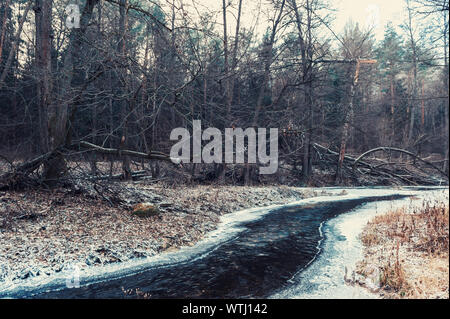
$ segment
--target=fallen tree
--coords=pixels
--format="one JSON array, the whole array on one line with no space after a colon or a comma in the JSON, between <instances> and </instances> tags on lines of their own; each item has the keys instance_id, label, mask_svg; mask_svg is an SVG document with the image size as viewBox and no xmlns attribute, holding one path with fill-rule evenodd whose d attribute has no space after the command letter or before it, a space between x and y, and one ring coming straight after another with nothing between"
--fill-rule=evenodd
<instances>
[{"instance_id":1,"label":"fallen tree","mask_svg":"<svg viewBox=\"0 0 450 319\"><path fill-rule=\"evenodd\" d=\"M11 161L7 160L8 163L11 168L9 171L0 176L0 190L5 189L10 189L28 185L32 182L35 183L46 183L50 181L44 180L42 176L37 175L34 179L29 176L38 171L41 166L49 163L54 157L58 156L66 159L72 155L71 151L78 151L82 149L86 151L109 155L114 155L119 157L124 156L128 156L153 160L165 161L173 164L173 163L169 155L157 151L153 151L146 153L131 150L107 148L83 141L71 145L70 149L62 148L55 149L54 151L40 155L19 165L14 165ZM136 177L145 176L140 172L135 172ZM107 178L118 178L116 175Z\"/></svg>"},{"instance_id":2,"label":"fallen tree","mask_svg":"<svg viewBox=\"0 0 450 319\"><path fill-rule=\"evenodd\" d=\"M129 156L142 158L149 159L160 160L170 162L172 162L170 156L161 152L153 151L146 153L129 150L119 149L106 148L87 142L82 141L77 144L80 148L86 149L90 151L94 151L103 154L112 155L125 156Z\"/></svg>"},{"instance_id":3,"label":"fallen tree","mask_svg":"<svg viewBox=\"0 0 450 319\"><path fill-rule=\"evenodd\" d=\"M430 162L425 160L414 154L406 150L401 149L397 148L387 147L378 147L373 149L372 149L362 154L356 159L355 160L353 164L353 168L355 168L357 164L361 161L361 159L371 154L379 151L390 152L392 151L397 152L403 153L408 155L435 169L436 170L447 179L449 178L447 174L439 168Z\"/></svg>"},{"instance_id":4,"label":"fallen tree","mask_svg":"<svg viewBox=\"0 0 450 319\"><path fill-rule=\"evenodd\" d=\"M38 170L41 165L47 161L53 156L54 152L48 152L50 153L43 154L31 160L25 162L17 166L10 161L8 161L11 167L10 171L0 176L0 190L10 188L14 188L18 185L28 184L29 177L34 171Z\"/></svg>"},{"instance_id":5,"label":"fallen tree","mask_svg":"<svg viewBox=\"0 0 450 319\"><path fill-rule=\"evenodd\" d=\"M429 167L433 168L448 180L448 175L432 163L406 150L388 147L377 147L366 152L357 157L353 157L346 154L343 160L343 166L346 170L347 177L357 179L362 176L369 175L375 177L379 177L386 178L393 181L397 180L401 184L417 185L426 184L436 185L442 182L434 178L423 168L416 165L412 165L402 162L387 162L379 158L370 159L370 162L364 159L369 155L379 151L383 151L387 152L394 151L406 154ZM321 162L331 167L334 165L336 158L340 154L320 144L314 143L314 148L321 158ZM425 173L423 176L408 169L408 166L412 166L416 169Z\"/></svg>"},{"instance_id":6,"label":"fallen tree","mask_svg":"<svg viewBox=\"0 0 450 319\"><path fill-rule=\"evenodd\" d=\"M388 147L377 147L358 156L346 154L343 160L344 177L349 185L440 185L448 180L448 176L439 168L431 162L403 149ZM123 179L123 174L112 174L112 163L109 174L99 174L86 172L70 174L65 174L61 177L52 181L45 180L44 167L56 157L62 157L66 161L72 158L79 159L79 155L93 152L108 155L114 158L120 158L124 156L128 156L145 160L164 161L177 168L181 167L172 161L171 157L163 152L153 151L146 153L133 150L118 148L108 148L84 141L72 144L69 148L60 148L19 164L6 158L2 157L6 167L9 167L7 172L0 176L0 189L12 189L30 185L48 185L54 182L66 183L78 179L89 181L102 180L114 180ZM335 166L336 158L340 155L337 151L314 142L313 147L318 156L319 162L315 164L328 171ZM382 150L384 153L397 152L407 155L417 163L410 161L396 161L389 158L375 157L368 156ZM147 172L143 165L142 169L131 173L131 179L155 178L155 176ZM182 171L178 170L172 178L176 179ZM205 179L197 178L198 182ZM438 177L437 172L444 177ZM291 178L295 178L291 173ZM75 170L72 166L71 170Z\"/></svg>"}]
</instances>

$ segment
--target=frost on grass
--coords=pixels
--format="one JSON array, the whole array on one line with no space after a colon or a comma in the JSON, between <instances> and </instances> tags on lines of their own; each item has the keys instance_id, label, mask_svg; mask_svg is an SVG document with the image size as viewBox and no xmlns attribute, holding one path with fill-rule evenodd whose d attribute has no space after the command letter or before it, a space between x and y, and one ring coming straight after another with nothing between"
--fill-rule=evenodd
<instances>
[{"instance_id":1,"label":"frost on grass","mask_svg":"<svg viewBox=\"0 0 450 319\"><path fill-rule=\"evenodd\" d=\"M72 189L36 190L28 190L24 192L0 192L0 282L8 280L20 280L38 276L46 276L62 270L68 265L81 263L82 267L96 266L150 256L166 251L192 245L216 228L222 214L247 208L288 202L316 194L306 194L293 188L281 187L216 187L212 186L178 187L161 183L155 185L118 183L109 185L80 185ZM141 202L158 210L158 214L148 214L148 216L134 216L133 209Z\"/></svg>"},{"instance_id":2,"label":"frost on grass","mask_svg":"<svg viewBox=\"0 0 450 319\"><path fill-rule=\"evenodd\" d=\"M449 215L448 193L438 197L421 201L413 199L410 206L395 210L383 215L377 216L368 223L360 237L365 247L365 259L358 264L358 275L362 277L361 282L366 283L369 277L379 288L379 292L386 298L449 298Z\"/></svg>"}]
</instances>

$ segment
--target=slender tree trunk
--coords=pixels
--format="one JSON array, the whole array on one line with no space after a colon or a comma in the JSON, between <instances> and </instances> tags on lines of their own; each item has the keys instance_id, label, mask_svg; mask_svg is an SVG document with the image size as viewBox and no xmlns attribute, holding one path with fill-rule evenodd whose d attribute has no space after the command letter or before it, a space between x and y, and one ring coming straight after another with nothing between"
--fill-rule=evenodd
<instances>
[{"instance_id":1,"label":"slender tree trunk","mask_svg":"<svg viewBox=\"0 0 450 319\"><path fill-rule=\"evenodd\" d=\"M450 93L449 86L449 75L448 52L448 31L449 29L448 12L443 11L444 25L444 30L443 34L445 67L444 74L444 87L447 95L446 104L444 107L444 137L446 141L444 148L444 152L446 161L444 162L443 169L448 175L449 171L449 106L449 97Z\"/></svg>"},{"instance_id":2,"label":"slender tree trunk","mask_svg":"<svg viewBox=\"0 0 450 319\"><path fill-rule=\"evenodd\" d=\"M98 125L98 118L97 120L98 114L97 105L93 103L92 108L92 126L91 130L92 138L92 142L93 144L97 144ZM98 4L97 27L97 31L98 35L102 35L102 3ZM94 151L90 158L91 171L93 175L97 175L98 171L97 162L97 155ZM90 40L93 41L92 37Z\"/></svg>"},{"instance_id":3,"label":"slender tree trunk","mask_svg":"<svg viewBox=\"0 0 450 319\"><path fill-rule=\"evenodd\" d=\"M303 81L306 85L304 91L304 102L307 107L308 105L308 121L306 127L305 141L303 149L304 149L302 163L302 179L303 183L308 183L312 173L312 139L314 120L313 94L312 75L312 54L311 15L311 6L309 0L306 1L307 19L305 32L303 29L304 22L302 21L298 6L295 0L292 1L296 21L296 25L298 33L298 38L302 60Z\"/></svg>"},{"instance_id":4,"label":"slender tree trunk","mask_svg":"<svg viewBox=\"0 0 450 319\"><path fill-rule=\"evenodd\" d=\"M394 82L395 80L393 75L391 78L391 122L391 143L390 141L391 146L394 146L395 142L395 98L395 91Z\"/></svg>"},{"instance_id":5,"label":"slender tree trunk","mask_svg":"<svg viewBox=\"0 0 450 319\"><path fill-rule=\"evenodd\" d=\"M314 123L314 99L313 95L312 74L312 67L311 63L313 58L312 53L311 17L311 12L310 1L308 0L306 1L307 17L307 37L308 41L306 49L307 59L304 63L304 74L306 75L305 79L307 82L305 99L308 106L309 113L308 116L309 117L306 135L306 139L305 152L303 160L303 180L306 184L311 177L312 173L312 138Z\"/></svg>"},{"instance_id":6,"label":"slender tree trunk","mask_svg":"<svg viewBox=\"0 0 450 319\"><path fill-rule=\"evenodd\" d=\"M12 0L6 0L6 2L2 5L3 11L4 9L2 20L2 26L0 32L0 66L2 62L3 52L3 48L5 41L6 28L7 28L8 13L10 2Z\"/></svg>"},{"instance_id":7,"label":"slender tree trunk","mask_svg":"<svg viewBox=\"0 0 450 319\"><path fill-rule=\"evenodd\" d=\"M228 33L227 28L228 30L227 17L227 0L222 0L223 29L224 63L225 88L226 110L226 114L227 120L231 120L230 116L231 110L230 88L229 71L229 58L228 37ZM226 168L227 166L223 160L219 177L219 183L225 183ZM225 123L224 130L227 126Z\"/></svg>"},{"instance_id":8,"label":"slender tree trunk","mask_svg":"<svg viewBox=\"0 0 450 319\"><path fill-rule=\"evenodd\" d=\"M355 76L352 81L350 85L348 108L347 110L341 138L340 148L337 166L336 172L335 183L337 184L341 184L343 179L342 178L342 171L346 150L349 133L353 121L354 109L354 105L353 107L356 86L358 82L359 72L359 62L357 62L356 70L355 72Z\"/></svg>"},{"instance_id":9,"label":"slender tree trunk","mask_svg":"<svg viewBox=\"0 0 450 319\"><path fill-rule=\"evenodd\" d=\"M412 11L409 0L407 0L408 22L408 27L409 39L411 48L413 55L413 78L411 99L410 118L408 141L409 146L413 146L414 131L416 111L415 102L416 104L417 92L417 46L416 42L414 38L413 30Z\"/></svg>"},{"instance_id":10,"label":"slender tree trunk","mask_svg":"<svg viewBox=\"0 0 450 319\"><path fill-rule=\"evenodd\" d=\"M18 22L18 30L14 36L14 40L10 50L4 67L0 75L0 90L5 82L6 78L10 71L11 65L13 61L19 46L19 43L23 28L25 22L29 11L30 11L33 2L30 0L25 8L25 10ZM2 52L4 43L0 43L0 65L1 67ZM40 23L42 14L38 13L37 19ZM36 44L41 44L40 39L36 41ZM36 24L36 31L38 27ZM2 30L3 33L6 30ZM3 34L2 37L3 39Z\"/></svg>"},{"instance_id":11,"label":"slender tree trunk","mask_svg":"<svg viewBox=\"0 0 450 319\"><path fill-rule=\"evenodd\" d=\"M37 88L38 100L38 106L40 117L40 131L41 151L44 153L49 151L54 143L55 142L49 134L49 127L56 119L49 117L49 106L51 102L51 91L52 87L51 78L51 50L52 46L51 31L51 19L52 1L48 0L36 0L35 12L36 42L36 49L35 53L36 59ZM52 167L47 167L48 171Z\"/></svg>"},{"instance_id":12,"label":"slender tree trunk","mask_svg":"<svg viewBox=\"0 0 450 319\"><path fill-rule=\"evenodd\" d=\"M425 112L424 95L424 82L422 79L421 88L421 132L423 135L425 128Z\"/></svg>"},{"instance_id":13,"label":"slender tree trunk","mask_svg":"<svg viewBox=\"0 0 450 319\"><path fill-rule=\"evenodd\" d=\"M121 105L123 125L122 132L122 136L120 148L124 148L127 149L129 144L129 135L128 131L129 129L128 112L130 111L128 107L129 103L127 97L124 97L128 95L128 84L127 86L128 78L127 73L125 70L122 74L122 80L123 82L121 86ZM127 40L128 18L128 0L120 0L120 13L119 30L120 38L118 46L119 46L118 50L123 61L126 65L128 64L127 53ZM128 180L132 178L132 174L130 166L130 160L129 156L124 155L122 162L122 168L125 180Z\"/></svg>"}]
</instances>

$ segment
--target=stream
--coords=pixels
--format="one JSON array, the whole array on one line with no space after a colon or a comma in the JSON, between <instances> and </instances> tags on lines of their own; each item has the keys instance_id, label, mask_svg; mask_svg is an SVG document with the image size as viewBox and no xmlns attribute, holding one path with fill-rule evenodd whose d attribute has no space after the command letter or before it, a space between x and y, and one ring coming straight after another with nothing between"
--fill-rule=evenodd
<instances>
[{"instance_id":1,"label":"stream","mask_svg":"<svg viewBox=\"0 0 450 319\"><path fill-rule=\"evenodd\" d=\"M398 192L390 191L373 195L363 194L344 196L320 197L282 206L255 209L233 216L226 216L224 225L197 245L159 256L129 267L105 269L103 273L81 274L81 286L77 288L67 288L64 284L64 277L43 284L12 290L2 297L23 298L136 298L136 288L150 298L277 298L354 297L354 290L347 292L342 284L344 263L351 263L360 257L355 255L361 251L357 239L360 229L367 221L369 212L375 212L381 203L386 207L396 202L405 204L414 192L408 191ZM363 292L358 297L374 297Z\"/></svg>"}]
</instances>

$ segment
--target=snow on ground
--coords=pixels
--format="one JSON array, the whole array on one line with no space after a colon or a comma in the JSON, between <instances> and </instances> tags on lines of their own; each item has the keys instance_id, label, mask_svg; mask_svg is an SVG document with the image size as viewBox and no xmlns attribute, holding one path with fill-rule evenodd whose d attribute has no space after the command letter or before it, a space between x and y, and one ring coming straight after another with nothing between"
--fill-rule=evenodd
<instances>
[{"instance_id":1,"label":"snow on ground","mask_svg":"<svg viewBox=\"0 0 450 319\"><path fill-rule=\"evenodd\" d=\"M368 289L359 285L349 284L356 269L357 262L363 259L364 248L359 237L365 226L374 216L386 213L405 206L416 205L421 205L422 201L407 198L398 200L367 203L361 207L332 219L323 226L323 234L326 239L321 248L321 252L316 261L303 271L293 276L288 287L270 297L273 298L306 299L373 299L380 298L379 294L372 292ZM411 188L410 190L394 191L398 194L414 194L417 199L429 199L441 197L448 193L448 189L429 192L418 192ZM362 194L389 194L391 190L377 190L373 192L369 190L346 190L351 194L357 193ZM367 287L372 288L373 282L367 282Z\"/></svg>"},{"instance_id":2,"label":"snow on ground","mask_svg":"<svg viewBox=\"0 0 450 319\"><path fill-rule=\"evenodd\" d=\"M162 267L169 264L184 262L197 258L201 258L223 243L237 235L242 229L239 225L245 222L259 218L273 209L285 205L290 202L292 206L315 203L323 201L330 201L359 198L370 196L381 196L399 194L413 195L418 192L413 188L394 189L372 188L322 188L318 189L278 187L244 188L213 189L211 187L187 192L181 188L176 194L173 190L170 195L178 199L177 204L181 205L186 204L186 197L189 197L189 203L198 203L208 204L209 209L204 209L203 213L209 214L213 211L224 211L233 209L229 207L267 205L275 202L278 204L262 208L251 208L220 216L217 220L219 226L215 231L213 227L202 240L196 239L197 244L191 247L184 245L181 249L177 246L161 254L156 253L145 255L141 258L129 258L118 262L87 265L84 259L67 260L58 271L42 272L37 275L30 275L25 278L20 278L13 272L8 272L8 264L4 262L5 256L0 255L0 296L14 291L48 287L56 285L65 286L66 279L71 277L73 271L70 267L74 265L79 266L81 285L92 282L105 280L112 277L117 278L132 273L136 273L148 267ZM40 263L30 258L27 262L27 267L36 268ZM362 220L351 227L344 227L349 231L363 226ZM343 233L346 238L353 238L354 234ZM183 219L178 219L178 227L182 227ZM327 225L324 230L326 235L331 226ZM314 197L298 201L300 197ZM197 206L197 212L203 210ZM183 215L190 215L187 210ZM318 260L311 265L318 264ZM25 240L27 235L23 232ZM348 254L344 249L343 254ZM0 248L4 245L3 240Z\"/></svg>"}]
</instances>

